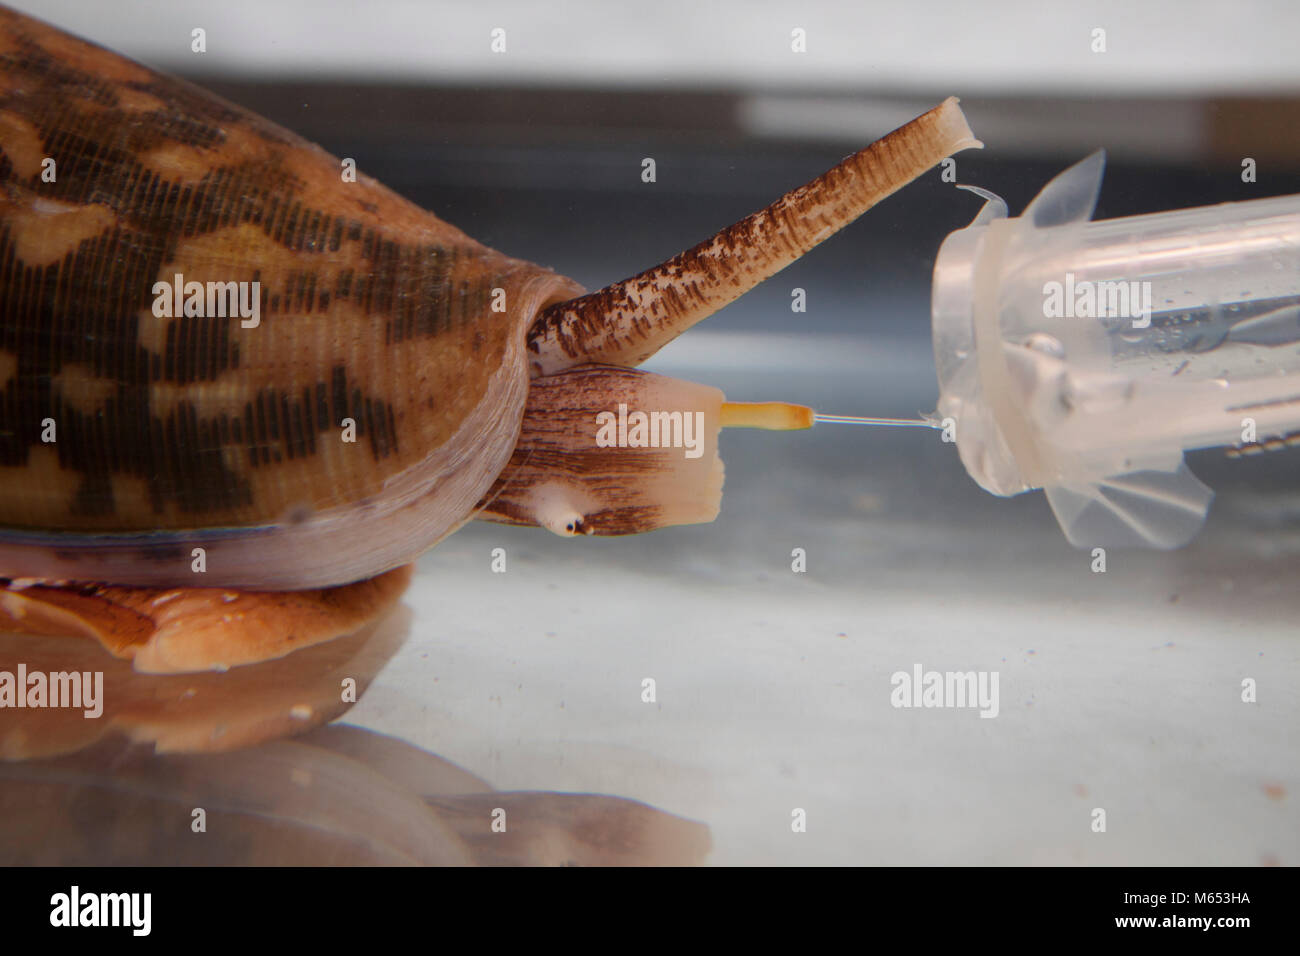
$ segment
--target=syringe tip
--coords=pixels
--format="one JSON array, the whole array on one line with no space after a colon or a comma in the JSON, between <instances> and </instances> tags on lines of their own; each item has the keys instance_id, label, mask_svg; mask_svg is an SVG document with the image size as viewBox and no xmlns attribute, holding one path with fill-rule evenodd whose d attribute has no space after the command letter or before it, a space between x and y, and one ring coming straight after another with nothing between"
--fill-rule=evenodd
<instances>
[{"instance_id":1,"label":"syringe tip","mask_svg":"<svg viewBox=\"0 0 1300 956\"><path fill-rule=\"evenodd\" d=\"M743 427L773 430L791 430L811 428L815 423L865 425L889 427L940 427L937 421L926 419L902 419L822 414L806 406L781 402L727 402L722 403L721 427Z\"/></svg>"},{"instance_id":2,"label":"syringe tip","mask_svg":"<svg viewBox=\"0 0 1300 956\"><path fill-rule=\"evenodd\" d=\"M814 413L813 419L815 423L827 423L878 426L889 427L922 427L933 428L940 427L937 422L927 419L903 419L836 415Z\"/></svg>"}]
</instances>

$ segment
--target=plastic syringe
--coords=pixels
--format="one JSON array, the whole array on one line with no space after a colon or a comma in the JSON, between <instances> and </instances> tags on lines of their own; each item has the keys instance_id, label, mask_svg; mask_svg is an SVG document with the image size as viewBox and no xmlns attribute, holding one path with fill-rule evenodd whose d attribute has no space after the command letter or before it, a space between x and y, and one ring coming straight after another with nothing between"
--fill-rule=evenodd
<instances>
[{"instance_id":1,"label":"plastic syringe","mask_svg":"<svg viewBox=\"0 0 1300 956\"><path fill-rule=\"evenodd\" d=\"M973 479L995 495L1011 495L1042 487L1068 539L1078 546L1111 545L1180 546L1200 530L1213 495L1184 465L1185 450L1218 446L1258 447L1300 432L1300 196L1263 199L1091 222L1104 166L1104 153L1096 153L1053 179L1018 218L1010 218L1000 197L973 188L988 201L970 226L948 235L936 259L932 293L933 341L940 391L936 418L951 426L962 462Z\"/></svg>"},{"instance_id":2,"label":"plastic syringe","mask_svg":"<svg viewBox=\"0 0 1300 956\"><path fill-rule=\"evenodd\" d=\"M940 392L936 413L916 420L830 415L783 403L726 403L722 424L766 428L808 428L817 422L941 428L974 480L995 495L1009 496L1042 487L1068 539L1077 546L1130 545L1170 548L1185 544L1202 527L1213 493L1184 465L1184 451L1221 445L1250 452L1294 442L1300 434L1300 196L1263 199L1091 222L1104 168L1104 153L1097 152L1053 179L1018 218L1008 218L1004 200L984 190L963 186L988 200L971 225L948 235L936 258L932 292L933 342Z\"/></svg>"}]
</instances>

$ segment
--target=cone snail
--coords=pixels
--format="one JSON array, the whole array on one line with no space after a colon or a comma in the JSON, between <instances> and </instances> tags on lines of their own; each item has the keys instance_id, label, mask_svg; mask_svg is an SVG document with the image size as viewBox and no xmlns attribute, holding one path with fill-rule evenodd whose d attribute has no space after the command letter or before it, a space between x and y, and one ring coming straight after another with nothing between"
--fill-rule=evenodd
<instances>
[{"instance_id":1,"label":"cone snail","mask_svg":"<svg viewBox=\"0 0 1300 956\"><path fill-rule=\"evenodd\" d=\"M753 215L656 267L590 294L552 270L493 251L301 138L237 106L18 13L0 7L0 585L0 622L88 631L123 656L149 645L167 613L177 645L208 632L207 650L149 664L158 669L229 665L293 650L269 632L297 619L320 619L292 636L299 644L396 599L414 558L473 518L537 525L568 535L634 533L670 524L711 520L717 512L723 476L715 445L725 406L719 391L634 369L678 334L773 274L955 151L978 145L952 98ZM702 412L699 455L687 458L680 447L608 447L596 441L598 417L620 408L663 410L663 428L678 431ZM250 645L222 659L221 643Z\"/></svg>"}]
</instances>

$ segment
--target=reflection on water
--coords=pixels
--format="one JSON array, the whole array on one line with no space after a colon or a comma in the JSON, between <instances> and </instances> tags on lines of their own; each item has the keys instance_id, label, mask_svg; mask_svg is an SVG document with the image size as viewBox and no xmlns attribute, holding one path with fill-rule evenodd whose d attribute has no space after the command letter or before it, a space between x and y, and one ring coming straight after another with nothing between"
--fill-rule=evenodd
<instances>
[{"instance_id":1,"label":"reflection on water","mask_svg":"<svg viewBox=\"0 0 1300 956\"><path fill-rule=\"evenodd\" d=\"M346 725L333 725L290 739L219 754L154 756L146 747L109 739L70 757L0 765L0 863L7 865L367 865L390 864L467 865L681 865L701 862L710 848L709 828L634 801L603 795L536 792L500 792L452 764L398 740Z\"/></svg>"},{"instance_id":2,"label":"reflection on water","mask_svg":"<svg viewBox=\"0 0 1300 956\"><path fill-rule=\"evenodd\" d=\"M87 719L82 708L0 708L0 865L334 865L415 864L450 865L676 865L701 863L711 847L709 828L631 800L594 794L494 791L489 784L443 759L395 738L341 724L322 726L347 711L408 636L412 614L404 607L353 634L264 663L211 674L143 675L87 638L0 634L0 669L13 673L21 662L27 673L103 672L102 715Z\"/></svg>"},{"instance_id":3,"label":"reflection on water","mask_svg":"<svg viewBox=\"0 0 1300 956\"><path fill-rule=\"evenodd\" d=\"M349 635L306 648L283 658L227 671L172 675L141 674L128 661L109 656L97 643L87 638L0 633L0 669L12 672L22 663L28 673L52 674L72 672L103 673L102 716L87 719L81 707L0 708L0 758L12 761L66 754L85 748L110 735L121 734L135 742L153 745L158 752L205 752L230 750L309 730L346 712L409 634L410 611L400 605L397 610Z\"/></svg>"}]
</instances>

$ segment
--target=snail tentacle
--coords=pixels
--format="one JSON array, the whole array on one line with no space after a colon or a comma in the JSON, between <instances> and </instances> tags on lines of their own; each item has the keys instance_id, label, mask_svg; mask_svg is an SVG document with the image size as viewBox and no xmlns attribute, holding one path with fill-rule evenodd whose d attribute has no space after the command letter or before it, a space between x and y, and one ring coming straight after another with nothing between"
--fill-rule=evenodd
<instances>
[{"instance_id":1,"label":"snail tentacle","mask_svg":"<svg viewBox=\"0 0 1300 956\"><path fill-rule=\"evenodd\" d=\"M648 270L585 295L548 307L533 324L528 335L529 360L534 376L547 376L588 361L634 368L681 333L749 291L861 216L866 211L958 150L983 146L973 135L955 97L950 99L848 158L810 182L791 191L767 207L726 228L709 239Z\"/></svg>"}]
</instances>

